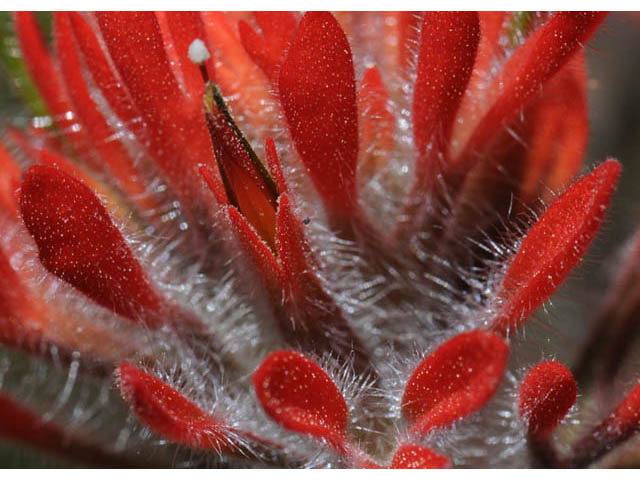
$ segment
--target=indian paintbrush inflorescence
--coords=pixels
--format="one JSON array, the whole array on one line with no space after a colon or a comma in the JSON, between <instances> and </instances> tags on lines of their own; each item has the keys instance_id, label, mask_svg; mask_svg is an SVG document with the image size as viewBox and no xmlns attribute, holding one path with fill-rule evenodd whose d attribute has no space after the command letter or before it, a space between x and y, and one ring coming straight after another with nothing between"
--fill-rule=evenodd
<instances>
[{"instance_id":1,"label":"indian paintbrush inflorescence","mask_svg":"<svg viewBox=\"0 0 640 480\"><path fill-rule=\"evenodd\" d=\"M65 13L52 15L52 43L48 44L32 13L12 16L23 92L35 85L40 97L28 99L37 117L24 129L7 122L0 148L0 341L0 432L8 438L91 465L443 468L460 466L589 467L640 429L640 387L616 393L610 386L629 347L599 349L607 367L601 372L576 364L577 382L568 367L541 353L539 364L518 364L517 351L535 347L525 336L528 318L547 301L585 254L604 219L621 170L613 158L580 175L588 134L584 46L605 16L601 13L409 12L365 13ZM615 315L606 337L614 343L630 331L638 296L624 297L628 289L613 289L599 328ZM605 414L593 411L576 397L608 399ZM617 284L633 285L634 270L626 265Z\"/></svg>"}]
</instances>

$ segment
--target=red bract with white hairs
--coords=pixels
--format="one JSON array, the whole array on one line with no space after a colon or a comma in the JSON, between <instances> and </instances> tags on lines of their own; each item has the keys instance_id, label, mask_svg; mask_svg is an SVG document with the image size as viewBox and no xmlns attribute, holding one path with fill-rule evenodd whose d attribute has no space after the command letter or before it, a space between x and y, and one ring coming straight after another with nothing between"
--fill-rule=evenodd
<instances>
[{"instance_id":1,"label":"red bract with white hairs","mask_svg":"<svg viewBox=\"0 0 640 480\"><path fill-rule=\"evenodd\" d=\"M527 420L529 433L540 438L550 435L555 427L564 417L576 400L577 390L576 383L570 371L560 363L553 361L541 362L530 370L523 381L519 391L519 405L520 415Z\"/></svg>"}]
</instances>

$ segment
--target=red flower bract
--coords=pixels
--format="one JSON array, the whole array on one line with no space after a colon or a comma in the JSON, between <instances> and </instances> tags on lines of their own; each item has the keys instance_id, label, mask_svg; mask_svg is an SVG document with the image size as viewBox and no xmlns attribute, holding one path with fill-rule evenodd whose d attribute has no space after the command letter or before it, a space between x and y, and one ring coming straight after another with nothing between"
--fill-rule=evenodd
<instances>
[{"instance_id":1,"label":"red flower bract","mask_svg":"<svg viewBox=\"0 0 640 480\"><path fill-rule=\"evenodd\" d=\"M529 433L542 437L548 436L562 419L573 405L577 394L577 386L570 371L560 363L553 361L542 362L531 369L523 381L519 393L519 407L521 416L527 420Z\"/></svg>"},{"instance_id":2,"label":"red flower bract","mask_svg":"<svg viewBox=\"0 0 640 480\"><path fill-rule=\"evenodd\" d=\"M576 384L567 368L547 360L531 369L514 400L514 372L528 370L519 349L535 348L535 342L521 342L519 327L556 290L583 256L604 218L621 169L609 159L571 185L587 150L588 130L585 60L581 48L605 16L596 12L396 12L328 13L114 12L53 14L51 48L32 14L16 13L12 23L20 52L15 85L36 85L48 114L24 130L8 126L0 150L0 338L3 345L0 434L64 455L76 452L80 462L117 466L174 459L178 465L442 468L453 466L514 466L528 447L534 466L587 466L637 432L640 407L636 388L590 433L567 448L558 449L553 431L576 400ZM606 311L620 319L610 337L621 345L638 300L614 301ZM533 211L539 216L523 236L508 220ZM606 371L616 372L621 360L606 347ZM632 285L634 267L625 268L622 285ZM551 205L543 213L536 202L539 195ZM511 420L519 412L529 424Z\"/></svg>"},{"instance_id":3,"label":"red flower bract","mask_svg":"<svg viewBox=\"0 0 640 480\"><path fill-rule=\"evenodd\" d=\"M484 406L496 390L503 374L509 351L507 344L494 334L480 331L474 331L457 336L442 345L422 362L411 376L404 393L402 401L402 410L412 430L424 434L435 428L442 428Z\"/></svg>"}]
</instances>

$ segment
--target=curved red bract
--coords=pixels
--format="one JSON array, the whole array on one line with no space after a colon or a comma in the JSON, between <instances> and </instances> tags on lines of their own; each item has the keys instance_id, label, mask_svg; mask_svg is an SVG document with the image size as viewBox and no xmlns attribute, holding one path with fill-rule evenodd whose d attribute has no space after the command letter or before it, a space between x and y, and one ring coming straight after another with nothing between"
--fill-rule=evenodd
<instances>
[{"instance_id":1,"label":"curved red bract","mask_svg":"<svg viewBox=\"0 0 640 480\"><path fill-rule=\"evenodd\" d=\"M418 366L409 379L402 400L402 412L407 421L412 432L423 435L437 428L443 428L483 407L496 391L504 372L509 351L507 344L497 335L482 331L472 331L457 336L441 345Z\"/></svg>"},{"instance_id":2,"label":"curved red bract","mask_svg":"<svg viewBox=\"0 0 640 480\"><path fill-rule=\"evenodd\" d=\"M164 306L164 302L154 290L143 269L130 250L123 236L115 226L105 208L93 192L78 180L56 168L45 166L34 166L29 169L25 175L21 190L20 207L25 224L37 244L41 262L52 273L69 283L99 304L134 321L142 321L151 326L157 326L162 321L158 316Z\"/></svg>"},{"instance_id":3,"label":"curved red bract","mask_svg":"<svg viewBox=\"0 0 640 480\"><path fill-rule=\"evenodd\" d=\"M498 314L493 324L494 329L503 333L518 326L552 294L579 261L594 237L602 221L615 188L620 171L620 164L614 160L607 160L592 172L575 183L552 204L526 235L508 268L497 295L503 301Z\"/></svg>"},{"instance_id":4,"label":"curved red bract","mask_svg":"<svg viewBox=\"0 0 640 480\"><path fill-rule=\"evenodd\" d=\"M279 96L294 144L319 193L329 210L344 216L352 215L357 205L356 186L356 168L358 156L358 128L355 75L350 46L343 31L333 16L329 13L311 12L305 15L299 25L297 33L289 49L279 74Z\"/></svg>"},{"instance_id":5,"label":"curved red bract","mask_svg":"<svg viewBox=\"0 0 640 480\"><path fill-rule=\"evenodd\" d=\"M259 400L266 413L284 428L325 440L341 451L345 451L348 410L344 398L330 377L316 364L301 354L287 350L272 353L264 360L253 376L253 384Z\"/></svg>"},{"instance_id":6,"label":"curved red bract","mask_svg":"<svg viewBox=\"0 0 640 480\"><path fill-rule=\"evenodd\" d=\"M391 465L391 469L439 469L451 467L451 461L446 457L428 448L417 445L401 445L394 454Z\"/></svg>"},{"instance_id":7,"label":"curved red bract","mask_svg":"<svg viewBox=\"0 0 640 480\"><path fill-rule=\"evenodd\" d=\"M555 361L548 361L537 364L530 370L520 386L519 397L519 407L520 415L527 421L529 433L541 437L545 437L551 434L556 426L560 423L575 402L577 394L577 386L572 374L565 366Z\"/></svg>"}]
</instances>

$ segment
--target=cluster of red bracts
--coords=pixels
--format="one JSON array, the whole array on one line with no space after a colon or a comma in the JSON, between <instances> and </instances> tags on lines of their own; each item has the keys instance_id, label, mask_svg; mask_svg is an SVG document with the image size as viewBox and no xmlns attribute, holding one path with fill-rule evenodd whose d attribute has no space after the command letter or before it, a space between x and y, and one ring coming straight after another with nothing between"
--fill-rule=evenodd
<instances>
[{"instance_id":1,"label":"cluster of red bracts","mask_svg":"<svg viewBox=\"0 0 640 480\"><path fill-rule=\"evenodd\" d=\"M214 336L208 325L187 308L172 301L145 271L97 193L111 198L113 192L65 158L70 150L88 169L112 178L115 188L139 215L158 208L158 199L147 194L147 166L134 159L124 138L118 139L109 114L127 126L138 148L146 152L172 189L196 235L206 242L213 215L225 218L242 250L258 272L285 340L296 349L271 353L252 374L254 391L264 412L283 428L325 442L347 467L380 468L350 435L347 402L331 377L313 359L331 353L343 364L352 362L357 375L377 377L362 343L319 278L303 222L298 217L273 138L264 138L265 163L258 157L236 123L222 95L240 94L244 116L259 130L279 116L259 111L260 100L275 92L293 144L327 212L331 227L353 240L360 238L355 231L374 231L359 200L357 173L375 168L393 148L395 114L387 107L393 95L376 66L367 69L358 88L348 36L332 14L308 12L302 18L290 13L255 14L260 33L242 19L236 33L228 17L217 13L142 13L54 14L55 59L48 51L30 14L16 14L15 25L24 59L65 141L57 142L34 130L27 136L14 130L9 135L34 164L25 173L0 145L0 219L3 228L19 232L0 245L0 341L38 354L41 344L56 344L62 352L82 351L94 355L109 373L115 369L122 396L142 422L170 441L199 450L247 456L282 450L278 442L232 426L230 422L202 409L172 387L127 361L131 356L116 334L102 338L99 331L86 331L78 338L73 323L39 298L9 260L31 236L38 250L26 251L49 272L106 309L146 329L171 331L184 336ZM499 73L488 74L501 48L498 39L506 14L454 13L394 14L397 39L406 39L417 26L420 30L412 105L416 176L402 207L405 214L390 237L397 245L425 227L424 198L438 198L437 178L444 178L452 200L452 219L442 235L453 235L461 203L476 190L487 162L504 161L505 130L523 110L533 121L524 131L528 144L519 194L526 199L538 197L541 182L555 190L565 186L579 168L586 137L584 80L579 49L604 17L597 13L559 13L547 18L505 62ZM621 167L609 159L561 194L526 234L495 288L485 328L458 334L427 355L406 381L400 407L410 442L400 440L389 465L393 468L443 468L453 462L421 444L425 438L484 407L499 387L509 357L508 337L554 292L583 255L597 231L614 190ZM577 443L571 459L557 459L548 438L576 401L576 384L569 370L555 362L543 362L531 370L521 385L519 407L533 445L549 465L584 465L640 428L640 387L636 387L590 436ZM22 439L14 423L39 424L35 416L4 399L13 420L0 419L2 432ZM187 56L193 39L202 39L214 56L199 68ZM391 61L400 72L409 61L403 41ZM47 433L46 447L53 448L62 434L51 426L38 426ZM455 124L459 115L475 120ZM256 76L253 63L265 74ZM93 90L101 92L101 106ZM482 90L484 101L474 101Z\"/></svg>"}]
</instances>

